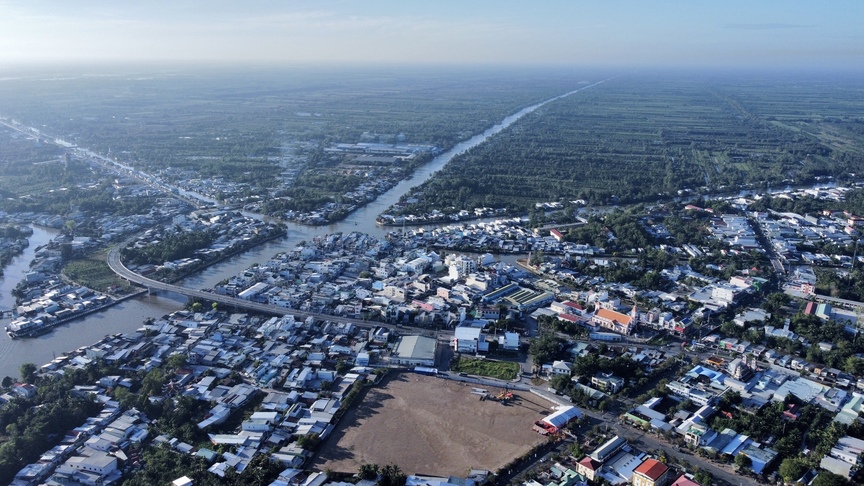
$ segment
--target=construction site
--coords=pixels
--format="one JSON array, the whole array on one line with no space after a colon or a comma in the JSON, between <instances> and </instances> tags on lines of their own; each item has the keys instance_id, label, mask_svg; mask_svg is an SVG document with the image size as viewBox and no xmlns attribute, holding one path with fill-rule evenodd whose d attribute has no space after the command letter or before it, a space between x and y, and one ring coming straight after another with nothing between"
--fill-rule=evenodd
<instances>
[{"instance_id":1,"label":"construction site","mask_svg":"<svg viewBox=\"0 0 864 486\"><path fill-rule=\"evenodd\" d=\"M477 388L472 388L471 393L480 397L479 400L482 401L486 401L487 400L499 402L506 405L508 403L513 400L514 396L513 393L506 389L496 394L490 393L487 389Z\"/></svg>"},{"instance_id":2,"label":"construction site","mask_svg":"<svg viewBox=\"0 0 864 486\"><path fill-rule=\"evenodd\" d=\"M548 440L532 429L532 425L555 411L551 403L540 397L527 392L491 387L480 388L466 383L413 373L401 373L390 376L379 386L369 389L361 402L346 414L339 426L323 446L316 460L316 467L341 472L356 472L361 464L397 464L403 471L442 475L459 475L470 469L485 469L493 472L539 443Z\"/></svg>"}]
</instances>

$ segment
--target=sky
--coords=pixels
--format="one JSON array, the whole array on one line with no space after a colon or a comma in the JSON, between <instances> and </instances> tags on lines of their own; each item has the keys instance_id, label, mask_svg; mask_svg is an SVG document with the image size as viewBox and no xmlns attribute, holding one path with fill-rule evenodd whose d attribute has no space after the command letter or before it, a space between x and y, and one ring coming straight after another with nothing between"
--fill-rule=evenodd
<instances>
[{"instance_id":1,"label":"sky","mask_svg":"<svg viewBox=\"0 0 864 486\"><path fill-rule=\"evenodd\" d=\"M317 63L478 64L553 64L601 66L740 67L864 69L864 1L736 0L613 0L593 1L425 0L329 1L187 0L108 1L82 0L0 0L0 65L91 62Z\"/></svg>"}]
</instances>

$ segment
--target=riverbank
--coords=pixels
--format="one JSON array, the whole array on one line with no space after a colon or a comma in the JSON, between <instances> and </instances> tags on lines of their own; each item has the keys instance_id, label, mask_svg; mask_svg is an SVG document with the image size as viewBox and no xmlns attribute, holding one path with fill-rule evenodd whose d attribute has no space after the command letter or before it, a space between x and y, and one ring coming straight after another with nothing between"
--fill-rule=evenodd
<instances>
[{"instance_id":1,"label":"riverbank","mask_svg":"<svg viewBox=\"0 0 864 486\"><path fill-rule=\"evenodd\" d=\"M107 302L82 311L73 315L71 315L48 322L43 321L43 324L35 326L23 331L15 331L10 329L14 321L4 326L7 335L13 339L32 338L38 337L52 331L56 327L87 316L94 313L105 310L125 300L138 297L148 292L145 288L118 298L112 298Z\"/></svg>"}]
</instances>

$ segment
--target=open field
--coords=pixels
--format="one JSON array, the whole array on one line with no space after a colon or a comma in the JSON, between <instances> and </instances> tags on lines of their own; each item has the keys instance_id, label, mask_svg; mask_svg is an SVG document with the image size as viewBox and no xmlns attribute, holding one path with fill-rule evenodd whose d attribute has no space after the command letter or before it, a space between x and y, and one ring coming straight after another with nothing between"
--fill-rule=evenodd
<instances>
[{"instance_id":1,"label":"open field","mask_svg":"<svg viewBox=\"0 0 864 486\"><path fill-rule=\"evenodd\" d=\"M106 262L107 250L103 250L90 255L85 258L77 259L70 262L63 268L63 273L69 278L73 280L77 283L98 291L110 293L116 295L121 295L127 293L131 288L129 282L117 276L110 268Z\"/></svg>"},{"instance_id":2,"label":"open field","mask_svg":"<svg viewBox=\"0 0 864 486\"><path fill-rule=\"evenodd\" d=\"M481 402L479 396L471 393L473 387L459 382L421 375L404 373L390 377L380 386L369 390L363 401L344 417L339 427L323 446L316 462L316 468L343 472L356 472L361 464L395 464L408 474L465 475L470 468L496 470L544 439L530 429L534 422L551 411L549 403L527 392L518 392L514 401L507 405L488 400ZM487 388L489 393L499 393L501 389Z\"/></svg>"},{"instance_id":3,"label":"open field","mask_svg":"<svg viewBox=\"0 0 864 486\"><path fill-rule=\"evenodd\" d=\"M515 378L520 370L519 363L514 362L480 359L466 358L454 359L451 365L451 371L462 372L474 375L491 377L506 380L511 380Z\"/></svg>"}]
</instances>

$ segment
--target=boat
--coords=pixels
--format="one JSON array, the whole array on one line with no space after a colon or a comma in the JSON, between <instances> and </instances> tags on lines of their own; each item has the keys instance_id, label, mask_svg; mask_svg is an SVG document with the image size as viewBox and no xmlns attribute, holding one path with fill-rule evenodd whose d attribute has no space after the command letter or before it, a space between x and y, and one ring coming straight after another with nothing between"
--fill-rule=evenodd
<instances>
[{"instance_id":1,"label":"boat","mask_svg":"<svg viewBox=\"0 0 864 486\"><path fill-rule=\"evenodd\" d=\"M33 319L21 318L10 323L6 328L7 333L12 339L34 337L50 332L52 326L42 319Z\"/></svg>"}]
</instances>

